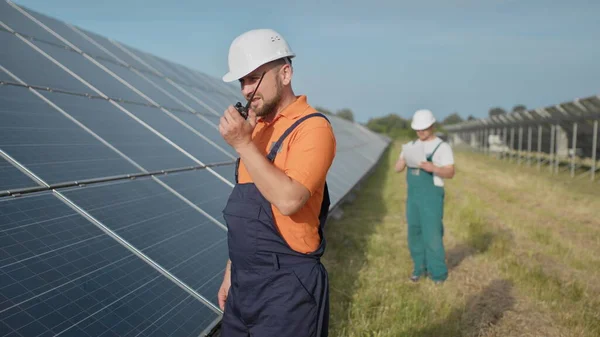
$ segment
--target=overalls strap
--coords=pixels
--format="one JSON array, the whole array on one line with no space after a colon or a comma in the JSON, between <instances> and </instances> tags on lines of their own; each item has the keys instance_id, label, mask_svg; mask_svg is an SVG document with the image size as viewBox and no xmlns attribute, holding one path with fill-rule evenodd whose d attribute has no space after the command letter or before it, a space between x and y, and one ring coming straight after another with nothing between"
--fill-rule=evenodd
<instances>
[{"instance_id":1,"label":"overalls strap","mask_svg":"<svg viewBox=\"0 0 600 337\"><path fill-rule=\"evenodd\" d=\"M314 117L320 117L324 118L329 122L328 118L324 114L316 112L318 113L313 113L302 117L292 124L282 135L272 147L270 151L267 156L267 159L271 162L273 162L283 142L287 137L300 123L309 118ZM239 156L236 160L235 171L235 182L238 183L238 173L240 162Z\"/></svg>"},{"instance_id":2,"label":"overalls strap","mask_svg":"<svg viewBox=\"0 0 600 337\"><path fill-rule=\"evenodd\" d=\"M267 157L269 161L273 162L280 148L284 141L291 132L301 123L305 120L312 117L322 117L329 121L325 115L321 113L313 113L302 117L299 119L290 126L282 135L272 147Z\"/></svg>"},{"instance_id":3,"label":"overalls strap","mask_svg":"<svg viewBox=\"0 0 600 337\"><path fill-rule=\"evenodd\" d=\"M282 135L272 147L267 157L269 161L273 162L279 150L287 136L301 123L305 120L309 118L316 117L320 117L324 118L329 122L330 122L324 114L316 112L302 117L292 124ZM319 230L322 237L322 230L324 229L325 221L327 217L330 204L330 199L328 189L327 182L325 182L324 191L324 195L319 216L322 225Z\"/></svg>"},{"instance_id":4,"label":"overalls strap","mask_svg":"<svg viewBox=\"0 0 600 337\"><path fill-rule=\"evenodd\" d=\"M430 155L429 154L428 158L430 161L433 157L433 156L439 147L443 142L442 140L434 149Z\"/></svg>"}]
</instances>

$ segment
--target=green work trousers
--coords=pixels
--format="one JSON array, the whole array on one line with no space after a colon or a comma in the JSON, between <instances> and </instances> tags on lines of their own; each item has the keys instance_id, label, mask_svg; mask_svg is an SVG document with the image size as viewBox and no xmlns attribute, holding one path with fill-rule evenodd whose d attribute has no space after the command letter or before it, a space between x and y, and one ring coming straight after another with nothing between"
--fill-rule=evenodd
<instances>
[{"instance_id":1,"label":"green work trousers","mask_svg":"<svg viewBox=\"0 0 600 337\"><path fill-rule=\"evenodd\" d=\"M406 204L406 213L408 228L408 244L413 264L413 275L420 276L427 273L433 281L444 281L448 276L443 239L444 230L443 225L444 197L444 188L434 185L432 174L422 169L416 168L408 168L407 175L408 194ZM428 162L432 159L428 157Z\"/></svg>"}]
</instances>

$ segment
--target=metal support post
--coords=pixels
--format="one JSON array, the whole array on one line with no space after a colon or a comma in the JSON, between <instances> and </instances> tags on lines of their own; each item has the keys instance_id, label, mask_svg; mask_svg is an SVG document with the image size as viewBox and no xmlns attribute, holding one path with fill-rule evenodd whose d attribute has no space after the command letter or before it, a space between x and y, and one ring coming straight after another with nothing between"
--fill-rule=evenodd
<instances>
[{"instance_id":1,"label":"metal support post","mask_svg":"<svg viewBox=\"0 0 600 337\"><path fill-rule=\"evenodd\" d=\"M523 134L523 128L521 127L519 127L518 142L518 158L517 162L519 166L521 163L522 142Z\"/></svg>"},{"instance_id":2,"label":"metal support post","mask_svg":"<svg viewBox=\"0 0 600 337\"><path fill-rule=\"evenodd\" d=\"M506 148L508 144L508 134L507 129L505 126L503 129L503 146ZM507 158L507 153L504 153L504 157Z\"/></svg>"},{"instance_id":3,"label":"metal support post","mask_svg":"<svg viewBox=\"0 0 600 337\"><path fill-rule=\"evenodd\" d=\"M528 128L528 147L527 162L527 166L530 166L531 164L531 157L532 143L531 145L532 139L532 129L530 125Z\"/></svg>"},{"instance_id":4,"label":"metal support post","mask_svg":"<svg viewBox=\"0 0 600 337\"><path fill-rule=\"evenodd\" d=\"M594 120L593 133L593 139L592 154L592 158L591 179L593 182L595 178L596 168L596 154L597 150L598 134L598 120Z\"/></svg>"},{"instance_id":5,"label":"metal support post","mask_svg":"<svg viewBox=\"0 0 600 337\"><path fill-rule=\"evenodd\" d=\"M488 143L489 135L489 129L486 128L484 131L484 152L487 156L489 153L489 141Z\"/></svg>"},{"instance_id":6,"label":"metal support post","mask_svg":"<svg viewBox=\"0 0 600 337\"><path fill-rule=\"evenodd\" d=\"M539 171L541 168L542 149L542 135L543 129L541 125L539 125L538 128L538 163L537 165Z\"/></svg>"},{"instance_id":7,"label":"metal support post","mask_svg":"<svg viewBox=\"0 0 600 337\"><path fill-rule=\"evenodd\" d=\"M571 178L573 178L575 173L575 166L576 152L577 146L576 148L577 140L577 130L578 126L577 122L573 122L573 130L572 145L572 149L571 168Z\"/></svg>"},{"instance_id":8,"label":"metal support post","mask_svg":"<svg viewBox=\"0 0 600 337\"><path fill-rule=\"evenodd\" d=\"M555 165L555 174L558 174L559 172L560 160L558 152L558 149L559 133L563 131L562 130L559 125L555 125L555 133L556 131L555 141L557 145L557 148L555 152L556 159L554 163Z\"/></svg>"},{"instance_id":9,"label":"metal support post","mask_svg":"<svg viewBox=\"0 0 600 337\"><path fill-rule=\"evenodd\" d=\"M484 138L485 138L484 134L485 130L483 129L479 131L480 137L480 152L484 153L485 151L485 143Z\"/></svg>"},{"instance_id":10,"label":"metal support post","mask_svg":"<svg viewBox=\"0 0 600 337\"><path fill-rule=\"evenodd\" d=\"M510 158L509 162L512 162L513 157L514 141L514 127L512 127L511 130L510 143L511 141L510 148Z\"/></svg>"},{"instance_id":11,"label":"metal support post","mask_svg":"<svg viewBox=\"0 0 600 337\"><path fill-rule=\"evenodd\" d=\"M551 173L553 173L554 162L555 144L555 127L553 124L551 127L551 137L549 163L549 168Z\"/></svg>"}]
</instances>

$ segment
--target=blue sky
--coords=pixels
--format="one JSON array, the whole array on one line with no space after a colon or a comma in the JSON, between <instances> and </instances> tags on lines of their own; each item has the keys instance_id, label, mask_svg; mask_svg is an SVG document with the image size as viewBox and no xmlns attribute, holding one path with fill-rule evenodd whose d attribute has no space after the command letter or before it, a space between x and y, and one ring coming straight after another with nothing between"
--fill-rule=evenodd
<instances>
[{"instance_id":1,"label":"blue sky","mask_svg":"<svg viewBox=\"0 0 600 337\"><path fill-rule=\"evenodd\" d=\"M297 94L307 94L310 103L334 110L348 108L353 110L357 121L364 122L370 118L395 113L408 119L416 109L430 108L440 119L455 111L465 118L469 115L485 118L490 107L499 106L509 110L516 104L524 104L530 108L546 106L600 93L600 0L545 1L483 0L359 1L355 0L305 1L200 1L114 0L92 1L58 0L14 0L18 4L220 78L227 70L227 53L231 40L244 31L255 28L273 28L283 35L296 53L294 85Z\"/></svg>"}]
</instances>

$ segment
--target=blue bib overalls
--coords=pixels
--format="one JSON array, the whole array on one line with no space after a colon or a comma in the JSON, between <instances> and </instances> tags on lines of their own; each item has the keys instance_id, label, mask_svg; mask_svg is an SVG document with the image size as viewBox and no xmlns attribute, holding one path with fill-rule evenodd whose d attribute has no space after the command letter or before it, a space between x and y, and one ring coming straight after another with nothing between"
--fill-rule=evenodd
<instances>
[{"instance_id":1,"label":"blue bib overalls","mask_svg":"<svg viewBox=\"0 0 600 337\"><path fill-rule=\"evenodd\" d=\"M328 336L329 300L327 271L320 261L325 249L326 244L323 231L330 204L327 183L325 185L319 220L319 232L322 240L317 250L309 254L303 254L292 250L279 233L275 224L270 202L265 199L253 183L238 183L236 166L236 184L223 211L228 229L229 256L231 261L231 285L225 306L221 332L223 337L324 337ZM318 112L301 118L288 128L271 149L267 157L272 162L286 137L304 120L311 117L326 117Z\"/></svg>"}]
</instances>

